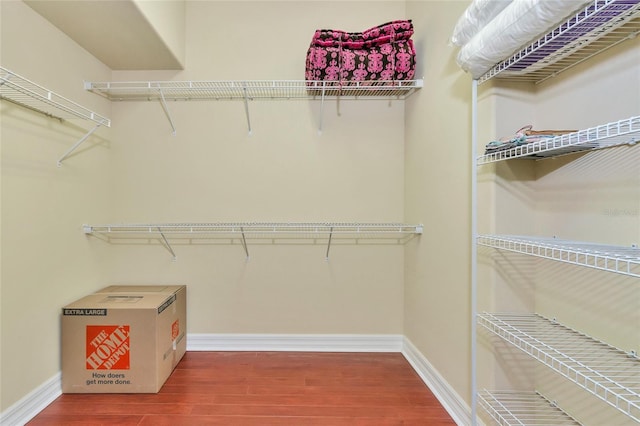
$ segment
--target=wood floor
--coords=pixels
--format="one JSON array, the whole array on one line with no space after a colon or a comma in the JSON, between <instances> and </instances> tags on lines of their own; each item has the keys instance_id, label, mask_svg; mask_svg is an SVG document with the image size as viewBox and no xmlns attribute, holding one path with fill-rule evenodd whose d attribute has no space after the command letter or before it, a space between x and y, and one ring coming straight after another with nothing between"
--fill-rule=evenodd
<instances>
[{"instance_id":1,"label":"wood floor","mask_svg":"<svg viewBox=\"0 0 640 426\"><path fill-rule=\"evenodd\" d=\"M157 426L205 425L257 426L284 425L370 426L405 425L455 425L452 419L400 353L325 353L287 352L188 352L158 394L63 394L30 422L28 426L57 425L73 426L82 425L134 425Z\"/></svg>"}]
</instances>

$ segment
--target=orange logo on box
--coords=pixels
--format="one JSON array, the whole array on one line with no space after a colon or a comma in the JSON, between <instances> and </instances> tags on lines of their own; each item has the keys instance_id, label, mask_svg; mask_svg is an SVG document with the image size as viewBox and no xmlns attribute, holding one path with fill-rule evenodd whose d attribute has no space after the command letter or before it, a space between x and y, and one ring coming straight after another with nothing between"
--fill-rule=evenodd
<instances>
[{"instance_id":1,"label":"orange logo on box","mask_svg":"<svg viewBox=\"0 0 640 426\"><path fill-rule=\"evenodd\" d=\"M174 340L179 336L179 321L178 319L172 324L171 335L171 339Z\"/></svg>"},{"instance_id":2,"label":"orange logo on box","mask_svg":"<svg viewBox=\"0 0 640 426\"><path fill-rule=\"evenodd\" d=\"M86 369L111 370L128 370L130 367L130 343L129 339L130 325L86 325Z\"/></svg>"}]
</instances>

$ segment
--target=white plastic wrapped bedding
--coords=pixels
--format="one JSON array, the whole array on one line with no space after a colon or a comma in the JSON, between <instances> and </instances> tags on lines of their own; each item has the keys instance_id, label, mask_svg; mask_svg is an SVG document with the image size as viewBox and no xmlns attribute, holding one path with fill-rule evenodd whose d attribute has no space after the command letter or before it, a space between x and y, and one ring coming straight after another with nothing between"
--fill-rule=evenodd
<instances>
[{"instance_id":1,"label":"white plastic wrapped bedding","mask_svg":"<svg viewBox=\"0 0 640 426\"><path fill-rule=\"evenodd\" d=\"M454 29L451 39L451 43L458 46L462 46L468 42L473 36L514 0L473 0L473 1L458 20Z\"/></svg>"},{"instance_id":2,"label":"white plastic wrapped bedding","mask_svg":"<svg viewBox=\"0 0 640 426\"><path fill-rule=\"evenodd\" d=\"M468 42L461 49L457 57L458 64L475 78L479 78L494 66L560 23L573 13L591 3L593 0L514 0L506 7Z\"/></svg>"}]
</instances>

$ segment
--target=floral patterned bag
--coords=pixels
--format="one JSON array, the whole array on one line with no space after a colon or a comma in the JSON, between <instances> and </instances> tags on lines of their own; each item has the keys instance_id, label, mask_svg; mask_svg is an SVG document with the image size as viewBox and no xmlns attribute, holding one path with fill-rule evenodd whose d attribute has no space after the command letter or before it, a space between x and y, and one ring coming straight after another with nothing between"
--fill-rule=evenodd
<instances>
[{"instance_id":1,"label":"floral patterned bag","mask_svg":"<svg viewBox=\"0 0 640 426\"><path fill-rule=\"evenodd\" d=\"M356 81L379 80L388 81L413 79L415 71L415 51L411 37L413 33L413 26L411 20L396 20L371 28L360 33L347 32L339 30L316 30L307 53L305 79L313 81Z\"/></svg>"}]
</instances>

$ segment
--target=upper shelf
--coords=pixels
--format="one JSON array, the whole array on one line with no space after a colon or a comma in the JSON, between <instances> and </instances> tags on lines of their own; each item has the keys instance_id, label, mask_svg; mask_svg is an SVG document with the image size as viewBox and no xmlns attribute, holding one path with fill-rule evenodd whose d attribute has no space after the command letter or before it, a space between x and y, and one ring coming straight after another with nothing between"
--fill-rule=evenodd
<instances>
[{"instance_id":1,"label":"upper shelf","mask_svg":"<svg viewBox=\"0 0 640 426\"><path fill-rule=\"evenodd\" d=\"M175 135L176 129L167 106L167 101L181 101L204 100L212 101L227 100L244 100L249 135L252 133L248 102L253 100L302 99L321 100L323 105L326 98L332 98L352 100L363 99L404 100L424 85L422 80L390 81L317 81L293 80L249 80L245 81L138 81L106 82L85 82L85 89L105 97L113 101L160 101ZM322 132L322 107L321 107L318 132Z\"/></svg>"},{"instance_id":2,"label":"upper shelf","mask_svg":"<svg viewBox=\"0 0 640 426\"><path fill-rule=\"evenodd\" d=\"M640 277L640 247L627 247L581 242L561 240L553 238L545 238L514 236L479 235L476 242L481 245L528 255L587 267L617 273L634 277Z\"/></svg>"},{"instance_id":3,"label":"upper shelf","mask_svg":"<svg viewBox=\"0 0 640 426\"><path fill-rule=\"evenodd\" d=\"M79 146L100 126L110 127L111 123L109 119L98 114L66 98L31 81L5 68L0 67L0 99L6 100L22 106L26 108L56 119L63 120L67 118L88 120L96 125L64 153L57 161L58 166Z\"/></svg>"},{"instance_id":4,"label":"upper shelf","mask_svg":"<svg viewBox=\"0 0 640 426\"><path fill-rule=\"evenodd\" d=\"M535 41L496 65L478 80L478 84L493 78L506 79L539 83L564 71L624 41L636 37L640 32L640 3L636 0L596 0L590 5L578 11L568 19Z\"/></svg>"},{"instance_id":5,"label":"upper shelf","mask_svg":"<svg viewBox=\"0 0 640 426\"><path fill-rule=\"evenodd\" d=\"M253 80L251 81L146 81L124 82L85 82L85 89L104 96L113 101L213 100L302 99L321 99L326 96L337 97L341 99L405 99L423 86L423 80L389 81L315 81L293 80Z\"/></svg>"},{"instance_id":6,"label":"upper shelf","mask_svg":"<svg viewBox=\"0 0 640 426\"><path fill-rule=\"evenodd\" d=\"M97 124L110 127L110 120L60 95L37 84L5 68L0 67L0 98L13 102L51 117L56 118L61 120L67 118L77 118L91 121Z\"/></svg>"},{"instance_id":7,"label":"upper shelf","mask_svg":"<svg viewBox=\"0 0 640 426\"><path fill-rule=\"evenodd\" d=\"M512 148L493 152L478 157L477 161L479 165L489 163L516 158L529 159L538 159L552 157L572 153L610 147L627 144L632 145L640 141L640 115L630 118L590 128L576 132L523 144Z\"/></svg>"}]
</instances>

